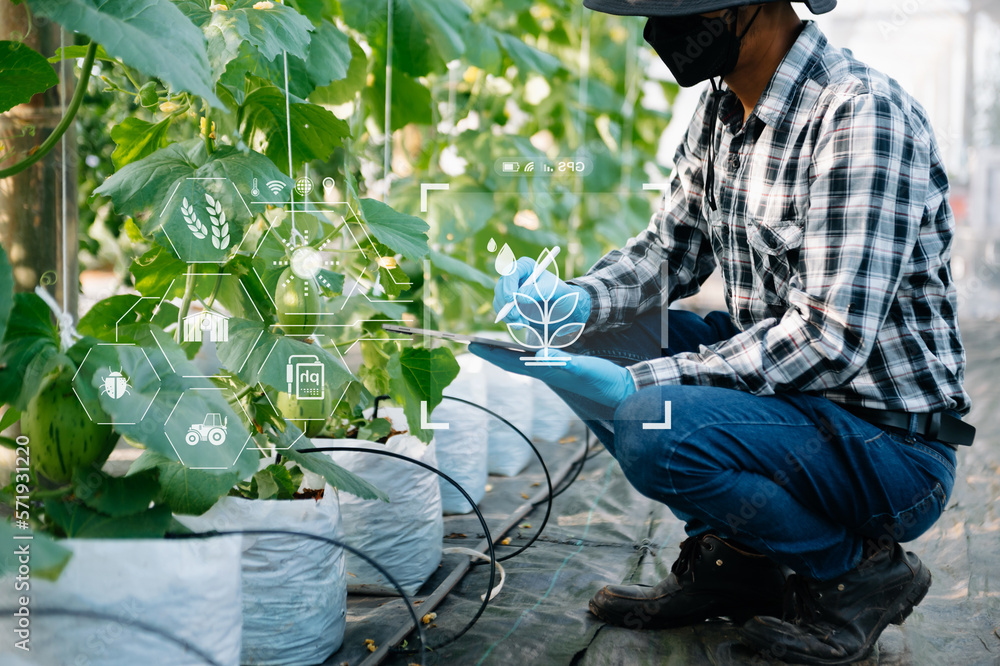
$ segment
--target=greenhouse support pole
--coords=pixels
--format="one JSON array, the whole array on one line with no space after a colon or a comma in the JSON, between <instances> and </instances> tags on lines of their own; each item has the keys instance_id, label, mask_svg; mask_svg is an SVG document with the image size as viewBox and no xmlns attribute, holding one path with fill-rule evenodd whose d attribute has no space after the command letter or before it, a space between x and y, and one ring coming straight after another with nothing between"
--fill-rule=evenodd
<instances>
[{"instance_id":1,"label":"greenhouse support pole","mask_svg":"<svg viewBox=\"0 0 1000 666\"><path fill-rule=\"evenodd\" d=\"M45 284L64 310L77 317L79 270L77 256L77 157L75 128L71 126L63 137L66 149L57 146L36 163L22 172L0 181L0 238L12 262L16 291L32 291L38 284ZM0 139L10 156L0 164L5 167L13 164L41 145L59 123L75 88L74 59L54 64L61 83L0 116ZM21 41L46 57L53 55L60 46L60 26L37 16L29 18L26 4L0 3L0 39ZM72 34L65 34L65 45L72 45Z\"/></svg>"}]
</instances>

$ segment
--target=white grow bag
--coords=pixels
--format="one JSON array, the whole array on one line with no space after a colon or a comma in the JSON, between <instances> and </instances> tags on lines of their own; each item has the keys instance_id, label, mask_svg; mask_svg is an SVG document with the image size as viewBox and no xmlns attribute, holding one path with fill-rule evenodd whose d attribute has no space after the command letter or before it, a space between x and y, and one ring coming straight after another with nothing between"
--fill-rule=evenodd
<instances>
[{"instance_id":1,"label":"white grow bag","mask_svg":"<svg viewBox=\"0 0 1000 666\"><path fill-rule=\"evenodd\" d=\"M570 407L546 384L539 380L532 380L532 388L534 399L534 408L533 433L534 439L555 444L570 433L573 422L577 417Z\"/></svg>"},{"instance_id":2,"label":"white grow bag","mask_svg":"<svg viewBox=\"0 0 1000 666\"><path fill-rule=\"evenodd\" d=\"M484 372L487 384L487 400L486 407L503 417L530 439L533 435L533 425L534 405L532 385L533 379L522 375L513 374L491 364L484 362ZM534 457L530 446L510 426L491 416L488 422L488 473L504 476L515 476L525 469Z\"/></svg>"},{"instance_id":3,"label":"white grow bag","mask_svg":"<svg viewBox=\"0 0 1000 666\"><path fill-rule=\"evenodd\" d=\"M472 498L477 505L484 497L488 474L488 429L493 418L483 410L445 398L435 409L431 419L433 423L447 424L449 428L436 430L435 435L436 453L439 469L457 482ZM444 391L445 395L458 397L488 408L486 380L484 369L485 361L471 354L463 354L457 358L461 368L459 375ZM472 511L472 507L462 494L450 483L443 478L439 478L443 513L448 514L464 514Z\"/></svg>"},{"instance_id":4,"label":"white grow bag","mask_svg":"<svg viewBox=\"0 0 1000 666\"><path fill-rule=\"evenodd\" d=\"M58 580L53 582L31 577L29 592L15 592L13 578L0 579L0 605L14 607L17 595L30 595L31 653L14 648L13 617L0 617L0 629L6 638L0 644L0 662L7 663L9 655L26 656L30 664L125 666L152 664L159 666L194 666L207 663L193 652L139 626L147 624L188 643L223 666L239 665L241 629L240 541L238 537L220 537L201 540L125 539L71 539L60 542L74 553ZM63 615L44 615L38 612L43 608L87 611L114 616L118 621Z\"/></svg>"},{"instance_id":5,"label":"white grow bag","mask_svg":"<svg viewBox=\"0 0 1000 666\"><path fill-rule=\"evenodd\" d=\"M282 534L278 535L246 535L242 537L243 638L240 662L245 665L274 666L321 663L341 646L346 626L346 584L344 550L322 541ZM177 516L178 520L194 531L275 529L302 532L343 541L337 495L329 489L321 500L251 500L226 496L202 516Z\"/></svg>"},{"instance_id":6,"label":"white grow bag","mask_svg":"<svg viewBox=\"0 0 1000 666\"><path fill-rule=\"evenodd\" d=\"M442 556L443 524L441 498L437 474L412 463L375 454L347 451L326 453L339 465L365 479L390 496L390 503L377 500L364 500L345 493L339 494L346 542L377 562L391 574L409 596L415 594L439 566ZM435 443L425 444L413 435L403 434L390 437L386 444L355 439L313 440L316 447L331 446L388 450L436 467ZM398 591L376 569L360 558L347 553L348 591L370 594L398 595ZM380 409L380 416L387 416L400 429L402 410Z\"/></svg>"}]
</instances>

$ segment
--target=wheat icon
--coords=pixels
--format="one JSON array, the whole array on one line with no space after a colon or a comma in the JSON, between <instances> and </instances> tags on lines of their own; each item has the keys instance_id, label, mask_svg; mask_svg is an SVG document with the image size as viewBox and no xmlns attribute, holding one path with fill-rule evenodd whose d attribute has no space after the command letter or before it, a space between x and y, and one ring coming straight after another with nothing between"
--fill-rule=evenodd
<instances>
[{"instance_id":1,"label":"wheat icon","mask_svg":"<svg viewBox=\"0 0 1000 666\"><path fill-rule=\"evenodd\" d=\"M220 202L215 199L209 194L205 193L205 198L208 205L208 212L212 226L212 241L213 245L216 249L223 250L227 249L230 243L229 227L225 213Z\"/></svg>"},{"instance_id":2,"label":"wheat icon","mask_svg":"<svg viewBox=\"0 0 1000 666\"><path fill-rule=\"evenodd\" d=\"M198 239L202 239L206 238L208 231L204 224L200 221L194 208L185 196L182 200L181 209L184 221L194 237Z\"/></svg>"}]
</instances>

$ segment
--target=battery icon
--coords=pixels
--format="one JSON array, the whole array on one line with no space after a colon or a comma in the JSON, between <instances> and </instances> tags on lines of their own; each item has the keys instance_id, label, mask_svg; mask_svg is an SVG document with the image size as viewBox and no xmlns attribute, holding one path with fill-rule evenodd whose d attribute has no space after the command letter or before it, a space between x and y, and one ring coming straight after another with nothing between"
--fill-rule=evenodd
<instances>
[{"instance_id":1,"label":"battery icon","mask_svg":"<svg viewBox=\"0 0 1000 666\"><path fill-rule=\"evenodd\" d=\"M506 173L517 173L521 167L519 162L506 161L502 163L502 171Z\"/></svg>"}]
</instances>

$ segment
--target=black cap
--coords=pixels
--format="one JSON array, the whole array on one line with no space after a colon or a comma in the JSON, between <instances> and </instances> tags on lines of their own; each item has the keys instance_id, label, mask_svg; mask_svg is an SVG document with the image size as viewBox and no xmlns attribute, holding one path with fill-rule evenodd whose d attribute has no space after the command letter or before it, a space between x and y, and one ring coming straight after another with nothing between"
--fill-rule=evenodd
<instances>
[{"instance_id":1,"label":"black cap","mask_svg":"<svg viewBox=\"0 0 1000 666\"><path fill-rule=\"evenodd\" d=\"M741 6L761 4L777 0L584 0L584 6L590 9L610 14L630 16L684 16L704 13ZM813 14L823 14L835 8L838 0L793 0L805 3Z\"/></svg>"}]
</instances>

